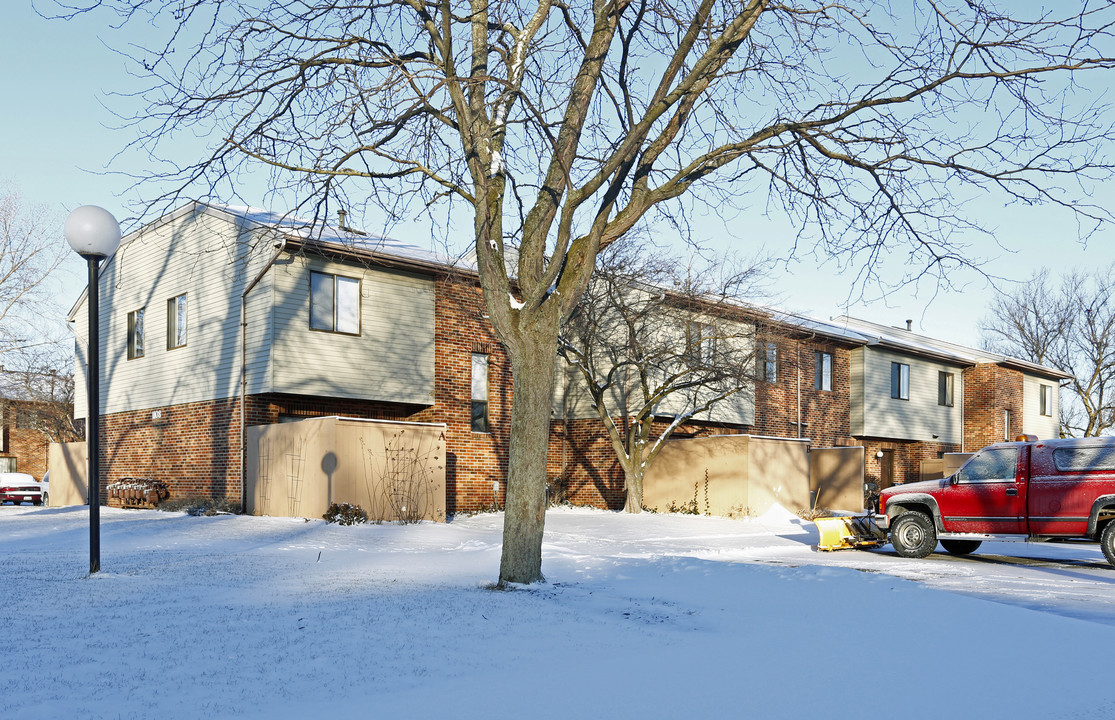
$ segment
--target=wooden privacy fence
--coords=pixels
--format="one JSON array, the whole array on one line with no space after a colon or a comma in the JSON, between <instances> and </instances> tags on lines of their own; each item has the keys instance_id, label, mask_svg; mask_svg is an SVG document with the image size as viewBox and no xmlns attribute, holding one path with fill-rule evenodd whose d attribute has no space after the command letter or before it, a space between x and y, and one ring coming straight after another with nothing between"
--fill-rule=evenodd
<instances>
[{"instance_id":1,"label":"wooden privacy fence","mask_svg":"<svg viewBox=\"0 0 1115 720\"><path fill-rule=\"evenodd\" d=\"M860 512L864 509L863 489L865 464L864 447L809 448L809 439L789 439L739 435L669 440L649 469L644 482L644 505L661 511L674 507L705 514L733 517L763 514L776 503L793 512L819 507Z\"/></svg>"},{"instance_id":2,"label":"wooden privacy fence","mask_svg":"<svg viewBox=\"0 0 1115 720\"><path fill-rule=\"evenodd\" d=\"M352 503L364 509L371 520L430 520L444 522L446 509L446 460L445 425L328 417L247 428L246 513L257 515L321 518L331 503Z\"/></svg>"},{"instance_id":3,"label":"wooden privacy fence","mask_svg":"<svg viewBox=\"0 0 1115 720\"><path fill-rule=\"evenodd\" d=\"M50 443L48 450L48 468L50 475L49 505L53 507L73 506L86 504L88 495L87 474L87 461L86 442Z\"/></svg>"},{"instance_id":4,"label":"wooden privacy fence","mask_svg":"<svg viewBox=\"0 0 1115 720\"><path fill-rule=\"evenodd\" d=\"M648 470L644 482L644 505L662 511L672 507L686 507L699 513L732 517L763 514L776 503L791 511L810 506L808 440L768 438L742 435L669 440Z\"/></svg>"}]
</instances>

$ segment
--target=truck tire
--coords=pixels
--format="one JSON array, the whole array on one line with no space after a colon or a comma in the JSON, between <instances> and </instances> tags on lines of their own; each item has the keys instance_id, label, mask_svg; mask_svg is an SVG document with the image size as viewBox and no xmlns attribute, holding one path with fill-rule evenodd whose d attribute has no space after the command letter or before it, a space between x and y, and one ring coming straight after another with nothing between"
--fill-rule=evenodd
<instances>
[{"instance_id":1,"label":"truck tire","mask_svg":"<svg viewBox=\"0 0 1115 720\"><path fill-rule=\"evenodd\" d=\"M948 553L956 555L967 555L972 553L981 545L982 541L974 540L942 539L940 542L942 546Z\"/></svg>"},{"instance_id":2,"label":"truck tire","mask_svg":"<svg viewBox=\"0 0 1115 720\"><path fill-rule=\"evenodd\" d=\"M1101 535L1100 544L1106 558L1111 565L1115 566L1115 519L1107 523Z\"/></svg>"},{"instance_id":3,"label":"truck tire","mask_svg":"<svg viewBox=\"0 0 1115 720\"><path fill-rule=\"evenodd\" d=\"M936 530L930 518L922 512L910 511L900 515L891 523L890 530L891 543L899 556L907 558L923 558L932 553L937 544Z\"/></svg>"}]
</instances>

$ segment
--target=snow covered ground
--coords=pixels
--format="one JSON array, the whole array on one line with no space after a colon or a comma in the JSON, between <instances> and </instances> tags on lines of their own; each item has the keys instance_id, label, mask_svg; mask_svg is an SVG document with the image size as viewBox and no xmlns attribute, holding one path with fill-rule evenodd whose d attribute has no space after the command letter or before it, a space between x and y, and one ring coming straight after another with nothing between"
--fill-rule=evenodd
<instances>
[{"instance_id":1,"label":"snow covered ground","mask_svg":"<svg viewBox=\"0 0 1115 720\"><path fill-rule=\"evenodd\" d=\"M988 545L971 558L900 559L890 551L817 553L814 527L778 510L750 521L561 509L549 512L544 557L546 583L506 592L489 588L498 568L501 514L459 518L450 524L333 526L314 520L222 516L207 518L151 511L102 510L102 573L88 578L88 511L3 506L0 513L0 661L7 681L0 697L0 718L342 718L380 716L415 718L788 718L866 716L881 718L1059 718L1108 720L1115 716L1115 690L1110 671L1115 638L1115 574L1094 545Z\"/></svg>"}]
</instances>

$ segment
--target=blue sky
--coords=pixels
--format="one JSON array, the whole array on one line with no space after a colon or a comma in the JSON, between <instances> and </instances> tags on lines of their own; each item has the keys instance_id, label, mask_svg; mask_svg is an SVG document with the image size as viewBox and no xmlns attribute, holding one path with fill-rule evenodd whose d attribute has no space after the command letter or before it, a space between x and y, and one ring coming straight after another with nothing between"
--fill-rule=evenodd
<instances>
[{"instance_id":1,"label":"blue sky","mask_svg":"<svg viewBox=\"0 0 1115 720\"><path fill-rule=\"evenodd\" d=\"M44 203L59 209L59 223L70 210L82 204L99 204L125 220L135 196L126 177L102 173L108 162L134 137L128 128L120 128L109 107L127 107L127 99L113 95L138 89L123 60L105 45L105 39L117 45L126 37L107 29L108 16L95 15L68 22L43 20L35 15L28 0L10 0L0 5L0 24L6 31L0 54L5 98L0 118L0 181L11 181L28 202ZM978 344L977 326L992 291L986 280L972 272L954 278L962 291L938 290L930 286L906 289L883 300L846 305L856 268L840 271L834 262L805 256L778 269L771 282L781 307L826 319L843 313L901 327L910 318L916 331L966 345ZM1115 261L1115 230L1106 230L1093 236L1086 247L1076 241L1075 227L1067 214L1040 208L1001 207L988 200L978 206L980 214L996 231L996 243L980 237L973 240L977 254L994 259L985 266L989 273L1018 282L1042 266L1061 272L1076 267L1097 268ZM709 221L712 243L739 248L745 253L761 247L777 255L786 253L794 232L781 219L764 217L761 198L754 213L732 219L732 233ZM65 264L58 292L58 305L64 313L84 285L83 264L75 256ZM418 223L393 227L391 235L423 245L429 230ZM143 158L129 157L115 169L142 172ZM254 192L247 187L244 197L263 196L263 185ZM375 232L374 221L365 217L365 228Z\"/></svg>"}]
</instances>

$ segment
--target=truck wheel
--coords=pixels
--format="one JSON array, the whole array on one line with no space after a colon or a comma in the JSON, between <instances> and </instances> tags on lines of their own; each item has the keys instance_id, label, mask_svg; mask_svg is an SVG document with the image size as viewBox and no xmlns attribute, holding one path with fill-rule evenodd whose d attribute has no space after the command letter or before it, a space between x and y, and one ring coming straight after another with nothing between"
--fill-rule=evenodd
<instances>
[{"instance_id":1,"label":"truck wheel","mask_svg":"<svg viewBox=\"0 0 1115 720\"><path fill-rule=\"evenodd\" d=\"M942 539L940 542L943 548L951 554L958 555L967 555L972 553L981 545L982 541L974 540L954 540Z\"/></svg>"},{"instance_id":2,"label":"truck wheel","mask_svg":"<svg viewBox=\"0 0 1115 720\"><path fill-rule=\"evenodd\" d=\"M899 515L891 524L890 532L892 545L899 556L909 558L922 558L928 556L935 549L937 541L935 528L930 518L922 512L911 511Z\"/></svg>"},{"instance_id":3,"label":"truck wheel","mask_svg":"<svg viewBox=\"0 0 1115 720\"><path fill-rule=\"evenodd\" d=\"M1109 563L1115 566L1115 519L1107 523L1102 533L1100 541L1101 547L1105 556Z\"/></svg>"}]
</instances>

